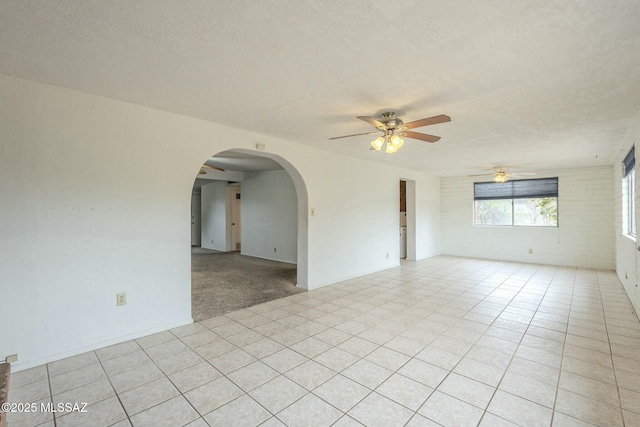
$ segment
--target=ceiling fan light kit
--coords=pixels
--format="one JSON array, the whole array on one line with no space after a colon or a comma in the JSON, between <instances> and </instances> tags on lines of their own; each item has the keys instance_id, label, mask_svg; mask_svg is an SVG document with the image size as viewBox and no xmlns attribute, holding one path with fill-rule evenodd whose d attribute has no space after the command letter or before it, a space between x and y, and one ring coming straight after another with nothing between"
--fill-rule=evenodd
<instances>
[{"instance_id":1,"label":"ceiling fan light kit","mask_svg":"<svg viewBox=\"0 0 640 427\"><path fill-rule=\"evenodd\" d=\"M385 137L380 136L373 141L371 143L372 148L375 150L380 151L382 147L386 141Z\"/></svg>"},{"instance_id":2,"label":"ceiling fan light kit","mask_svg":"<svg viewBox=\"0 0 640 427\"><path fill-rule=\"evenodd\" d=\"M371 150L381 151L386 144L385 153L392 154L396 152L404 145L404 139L401 137L416 139L432 143L437 142L441 137L410 131L409 129L451 121L450 117L445 115L441 115L405 123L399 118L397 118L395 112L384 112L380 120L371 117L363 116L356 117L371 124L377 128L377 132L371 132L348 135L330 138L331 140L363 135L382 134L371 142Z\"/></svg>"},{"instance_id":3,"label":"ceiling fan light kit","mask_svg":"<svg viewBox=\"0 0 640 427\"><path fill-rule=\"evenodd\" d=\"M495 176L493 177L493 181L497 183L503 183L507 181L508 179L508 175L507 173L503 171L498 171L500 172L496 172Z\"/></svg>"},{"instance_id":4,"label":"ceiling fan light kit","mask_svg":"<svg viewBox=\"0 0 640 427\"><path fill-rule=\"evenodd\" d=\"M389 154L392 154L398 151L398 147L395 146L390 143L387 143L387 146L385 152Z\"/></svg>"},{"instance_id":5,"label":"ceiling fan light kit","mask_svg":"<svg viewBox=\"0 0 640 427\"><path fill-rule=\"evenodd\" d=\"M376 138L371 144L372 148L377 151L380 151L386 142L386 147L385 152L391 154L397 152L404 144L404 140L397 135L393 135L390 137L387 135Z\"/></svg>"}]
</instances>

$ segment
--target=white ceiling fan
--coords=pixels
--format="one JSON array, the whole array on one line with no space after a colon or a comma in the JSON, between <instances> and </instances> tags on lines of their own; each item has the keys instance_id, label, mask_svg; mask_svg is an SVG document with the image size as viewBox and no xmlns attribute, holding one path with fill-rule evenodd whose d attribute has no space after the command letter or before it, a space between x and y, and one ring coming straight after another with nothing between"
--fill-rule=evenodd
<instances>
[{"instance_id":1,"label":"white ceiling fan","mask_svg":"<svg viewBox=\"0 0 640 427\"><path fill-rule=\"evenodd\" d=\"M528 176L535 176L535 173L524 173L514 172L516 173L509 172L509 168L505 167L493 167L494 173L487 174L483 174L469 175L469 177L492 177L493 182L502 183L507 182L511 178L523 177Z\"/></svg>"}]
</instances>

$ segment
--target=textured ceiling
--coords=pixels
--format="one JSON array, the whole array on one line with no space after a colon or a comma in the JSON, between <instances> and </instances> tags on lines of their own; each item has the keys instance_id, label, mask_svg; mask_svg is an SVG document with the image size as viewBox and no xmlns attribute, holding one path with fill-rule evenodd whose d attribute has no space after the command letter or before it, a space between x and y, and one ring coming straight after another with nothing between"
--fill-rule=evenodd
<instances>
[{"instance_id":1,"label":"textured ceiling","mask_svg":"<svg viewBox=\"0 0 640 427\"><path fill-rule=\"evenodd\" d=\"M512 165L516 169L529 171L610 164L630 119L640 108L640 2L583 0L533 2L508 0L452 1L401 0L323 1L256 1L82 0L1 0L0 5L0 73L30 79L141 104L355 156L445 176L477 173L490 166ZM452 122L415 130L443 136L437 145L411 140L395 155L368 151L369 136L328 142L329 137L368 131L374 129L354 116L378 114L386 110L396 110L406 122L443 113L452 117Z\"/></svg>"}]
</instances>

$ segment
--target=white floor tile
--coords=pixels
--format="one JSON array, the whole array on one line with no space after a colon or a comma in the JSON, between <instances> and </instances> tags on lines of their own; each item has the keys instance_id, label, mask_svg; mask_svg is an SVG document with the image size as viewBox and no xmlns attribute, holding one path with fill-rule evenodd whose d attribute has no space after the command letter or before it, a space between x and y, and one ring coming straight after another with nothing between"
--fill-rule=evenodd
<instances>
[{"instance_id":1,"label":"white floor tile","mask_svg":"<svg viewBox=\"0 0 640 427\"><path fill-rule=\"evenodd\" d=\"M93 414L56 414L56 425L186 425L193 427L212 425L258 425L274 427L283 425L390 426L478 425L495 427L521 425L575 426L640 424L640 322L631 312L631 306L614 272L469 259L443 256L417 262L404 262L398 267L234 312L12 374L10 398L59 402L86 401ZM10 425L54 425L53 414L9 414Z\"/></svg>"}]
</instances>

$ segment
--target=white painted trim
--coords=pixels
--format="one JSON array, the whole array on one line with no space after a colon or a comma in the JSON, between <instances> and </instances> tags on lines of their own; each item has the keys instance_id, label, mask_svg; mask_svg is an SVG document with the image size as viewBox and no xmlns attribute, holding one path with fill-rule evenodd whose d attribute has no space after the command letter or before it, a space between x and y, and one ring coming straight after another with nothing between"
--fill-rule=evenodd
<instances>
[{"instance_id":1,"label":"white painted trim","mask_svg":"<svg viewBox=\"0 0 640 427\"><path fill-rule=\"evenodd\" d=\"M416 181L412 179L400 179L405 181L406 216L406 237L407 241L406 256L406 260L411 261L415 261L417 257L417 244L416 221Z\"/></svg>"},{"instance_id":2,"label":"white painted trim","mask_svg":"<svg viewBox=\"0 0 640 427\"><path fill-rule=\"evenodd\" d=\"M287 261L279 259L271 258L263 256L253 255L245 253L241 253L242 256L244 256L261 259L289 264L293 265L297 265L297 263L295 262Z\"/></svg>"}]
</instances>

